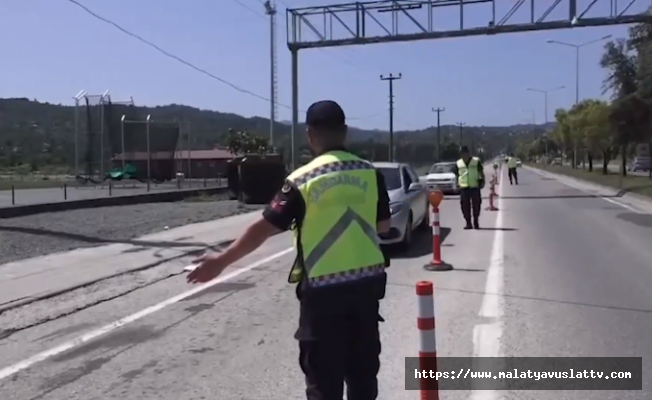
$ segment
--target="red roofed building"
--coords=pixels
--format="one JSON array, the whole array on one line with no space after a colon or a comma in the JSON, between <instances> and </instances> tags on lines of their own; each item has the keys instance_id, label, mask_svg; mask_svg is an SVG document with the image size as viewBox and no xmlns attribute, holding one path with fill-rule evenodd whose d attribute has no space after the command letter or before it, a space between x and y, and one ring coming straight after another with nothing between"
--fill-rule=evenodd
<instances>
[{"instance_id":1,"label":"red roofed building","mask_svg":"<svg viewBox=\"0 0 652 400\"><path fill-rule=\"evenodd\" d=\"M161 180L174 179L177 172L182 171L186 178L199 179L212 179L227 176L227 170L228 162L237 158L242 158L242 155L235 156L228 150L224 148L216 148L208 150L179 150L175 152L152 152L149 159L152 178ZM124 163L135 166L141 179L145 179L147 175L147 168L148 152L125 152ZM113 168L122 168L124 155L120 154L113 158ZM267 159L280 159L281 155L277 154L266 155Z\"/></svg>"},{"instance_id":2,"label":"red roofed building","mask_svg":"<svg viewBox=\"0 0 652 400\"><path fill-rule=\"evenodd\" d=\"M191 177L194 179L208 179L221 177L225 177L227 172L227 165L228 161L236 157L224 148L216 148L208 150L179 150L175 152L154 152L149 155L151 174L152 178L161 179L174 179L176 172L181 171L187 177ZM135 166L142 178L146 178L148 154L147 152L126 152L124 155L124 163ZM121 168L123 164L123 154L118 154L113 159L113 166L117 168Z\"/></svg>"}]
</instances>

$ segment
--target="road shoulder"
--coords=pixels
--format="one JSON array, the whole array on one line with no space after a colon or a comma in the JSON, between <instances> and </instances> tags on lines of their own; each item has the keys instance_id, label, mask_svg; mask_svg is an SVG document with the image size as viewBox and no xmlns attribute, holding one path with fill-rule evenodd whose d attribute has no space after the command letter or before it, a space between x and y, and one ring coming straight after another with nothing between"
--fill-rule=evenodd
<instances>
[{"instance_id":1,"label":"road shoulder","mask_svg":"<svg viewBox=\"0 0 652 400\"><path fill-rule=\"evenodd\" d=\"M94 248L80 249L0 265L0 312L82 287L114 276L150 268L171 260L226 245L232 240L252 221L259 215L261 211L256 211L238 215L211 221L183 226L119 243Z\"/></svg>"},{"instance_id":2,"label":"road shoulder","mask_svg":"<svg viewBox=\"0 0 652 400\"><path fill-rule=\"evenodd\" d=\"M622 191L612 187L601 185L591 182L561 174L548 171L530 166L523 166L523 168L544 177L556 180L565 185L595 196L603 198L608 201L635 212L648 214L652 214L652 199L635 193L622 193Z\"/></svg>"}]
</instances>

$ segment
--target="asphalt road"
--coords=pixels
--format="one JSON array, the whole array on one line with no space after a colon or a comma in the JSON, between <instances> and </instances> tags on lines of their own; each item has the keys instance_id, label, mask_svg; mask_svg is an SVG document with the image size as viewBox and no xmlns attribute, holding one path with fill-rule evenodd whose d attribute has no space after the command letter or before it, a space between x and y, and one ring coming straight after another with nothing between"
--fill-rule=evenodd
<instances>
[{"instance_id":1,"label":"asphalt road","mask_svg":"<svg viewBox=\"0 0 652 400\"><path fill-rule=\"evenodd\" d=\"M147 185L139 182L133 183L120 182L112 184L110 189L108 184L100 185L91 185L67 187L64 191L64 182L62 182L61 187L53 188L21 189L15 189L14 198L15 205L23 205L58 202L99 198L111 196L120 196L142 194L147 193ZM178 190L177 182L166 182L158 185L153 184L149 186L151 192L171 191ZM11 190L0 190L0 207L5 207L12 206L12 194ZM200 188L204 187L204 181L195 181L191 183L185 182L182 188L186 189L193 188ZM206 187L216 187L223 186L225 180L212 179L206 182Z\"/></svg>"},{"instance_id":2,"label":"asphalt road","mask_svg":"<svg viewBox=\"0 0 652 400\"><path fill-rule=\"evenodd\" d=\"M648 336L652 330L652 262L652 215L638 213L522 169L519 186L500 185L499 212L482 211L483 230L464 231L456 199L445 200L440 210L444 237L443 258L457 269L439 274L422 270L429 257L430 237L422 234L411 251L393 256L387 296L382 305L383 362L380 377L380 400L415 399L419 393L405 391L404 357L418 354L415 282L424 279L435 281L438 355L443 356L512 356L531 357L642 356L644 371L650 371L652 354ZM125 325L85 342L75 338L189 290L180 274L66 316L52 315L39 321L33 315L62 308L58 302L71 302L83 309L85 296L71 296L42 301L40 313L19 309L0 316L0 325L32 326L0 340L0 400L98 400L103 399L176 400L305 399L303 377L297 363L298 351L293 336L298 318L294 289L287 284L287 274L294 252L251 266L255 262L285 249L291 244L287 233L277 236L229 271L241 274L196 294L169 301L166 306L124 321ZM484 399L617 400L652 398L651 378L646 374L642 391L618 392L547 391L531 392L481 392ZM477 398L470 391L442 392L442 400ZM178 272L185 260L156 267ZM118 291L119 280L106 287L101 290ZM55 347L63 344L70 346L65 352ZM29 358L41 353L39 362Z\"/></svg>"}]
</instances>

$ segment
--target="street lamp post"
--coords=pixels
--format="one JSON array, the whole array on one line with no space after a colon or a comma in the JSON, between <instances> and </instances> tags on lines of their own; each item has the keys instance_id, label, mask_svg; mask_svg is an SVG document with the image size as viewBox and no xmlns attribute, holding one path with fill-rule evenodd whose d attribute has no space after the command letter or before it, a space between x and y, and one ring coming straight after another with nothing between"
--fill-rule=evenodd
<instances>
[{"instance_id":1,"label":"street lamp post","mask_svg":"<svg viewBox=\"0 0 652 400\"><path fill-rule=\"evenodd\" d=\"M548 40L545 42L552 44L556 44L565 46L570 47L575 49L576 59L575 61L576 65L575 77L576 83L575 87L576 95L575 104L577 105L579 102L579 92L580 70L579 66L580 64L580 49L586 46L600 42L610 39L613 35L606 35L606 36L579 44L574 44L561 41L553 40ZM573 168L576 168L577 164L577 148L574 144L573 155Z\"/></svg>"},{"instance_id":2,"label":"street lamp post","mask_svg":"<svg viewBox=\"0 0 652 400\"><path fill-rule=\"evenodd\" d=\"M610 39L613 35L609 35L593 40L589 41L579 44L574 44L561 41L553 40L548 40L545 42L552 44L556 44L565 46L570 47L575 49L576 57L576 97L575 104L579 103L579 80L580 70L579 66L580 60L580 49L583 47L606 40Z\"/></svg>"},{"instance_id":3,"label":"street lamp post","mask_svg":"<svg viewBox=\"0 0 652 400\"><path fill-rule=\"evenodd\" d=\"M553 89L545 90L533 88L526 88L527 91L537 92L538 93L542 93L544 96L544 120L547 125L548 121L548 93L549 93L566 88L564 87L566 86L560 86Z\"/></svg>"}]
</instances>

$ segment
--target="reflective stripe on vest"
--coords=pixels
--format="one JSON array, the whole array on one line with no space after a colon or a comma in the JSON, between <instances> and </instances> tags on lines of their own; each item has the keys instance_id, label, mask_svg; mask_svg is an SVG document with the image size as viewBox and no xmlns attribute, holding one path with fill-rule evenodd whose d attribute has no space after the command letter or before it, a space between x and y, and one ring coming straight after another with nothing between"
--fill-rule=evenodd
<instances>
[{"instance_id":1,"label":"reflective stripe on vest","mask_svg":"<svg viewBox=\"0 0 652 400\"><path fill-rule=\"evenodd\" d=\"M516 168L517 166L517 159L514 157L509 157L508 160L508 168Z\"/></svg>"},{"instance_id":2,"label":"reflective stripe on vest","mask_svg":"<svg viewBox=\"0 0 652 400\"><path fill-rule=\"evenodd\" d=\"M310 252L304 255L304 260L297 260L300 264L293 267L290 282L297 282L305 269L309 286L318 287L357 280L384 273L384 257L381 250L375 226L370 224L371 215L376 213L375 192L370 200L364 188L370 185L370 177L360 176L360 172L373 172L375 180L375 170L370 163L345 152L334 152L323 155L296 171L288 177L299 189L306 203L306 217L302 226L302 248L309 247ZM339 204L329 201L321 214L319 200L319 196L330 190L343 190L364 191L362 207L373 207L373 211L361 209L366 219L355 211L355 205L341 204L341 215ZM338 251L336 246L351 246L350 240L344 243L338 241L344 234L355 238L361 253L351 254L350 249L341 251L341 261L337 261L338 265L323 264L324 262L337 263L333 260L325 261L323 257L331 251ZM315 233L314 227L331 225L333 218L337 218L336 222L324 233ZM311 164L317 164L325 158L342 158L311 167ZM356 225L360 227L356 234L350 231ZM348 174L344 172L355 172L358 174ZM303 245L309 239L309 246ZM358 263L364 265L345 265ZM326 219L323 224L320 218ZM332 177L324 176L332 173Z\"/></svg>"},{"instance_id":3,"label":"reflective stripe on vest","mask_svg":"<svg viewBox=\"0 0 652 400\"><path fill-rule=\"evenodd\" d=\"M359 279L363 277L370 276L383 272L383 269L378 267L384 267L384 265L376 265L368 266L359 270L348 271L316 277L310 277L310 273L314 267L321 258L335 243L346 231L352 223L357 222L365 234L373 243L378 250L381 251L376 229L371 226L356 213L352 209L348 208L342 216L331 228L328 232L314 248L304 261L304 266L308 272L310 283L316 286L321 286L325 284L342 282Z\"/></svg>"},{"instance_id":4,"label":"reflective stripe on vest","mask_svg":"<svg viewBox=\"0 0 652 400\"><path fill-rule=\"evenodd\" d=\"M478 164L479 160L477 157L473 157L469 162L468 166L465 164L463 159L459 159L457 162L458 174L458 185L462 188L475 188L479 187L479 181Z\"/></svg>"}]
</instances>

